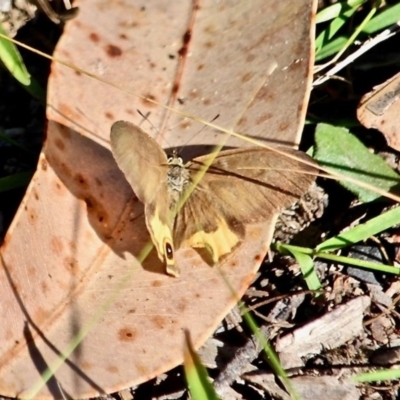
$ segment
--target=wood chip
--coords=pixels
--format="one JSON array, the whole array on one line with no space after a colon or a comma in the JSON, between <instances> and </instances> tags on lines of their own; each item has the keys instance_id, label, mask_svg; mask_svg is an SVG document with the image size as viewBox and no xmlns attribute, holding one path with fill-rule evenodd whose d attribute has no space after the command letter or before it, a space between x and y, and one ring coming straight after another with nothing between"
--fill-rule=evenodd
<instances>
[{"instance_id":1,"label":"wood chip","mask_svg":"<svg viewBox=\"0 0 400 400\"><path fill-rule=\"evenodd\" d=\"M364 311L370 304L370 298L366 296L360 296L324 315L320 318L301 327L279 339L276 344L276 350L279 354L281 363L284 368L290 368L299 367L304 365L302 358L313 354L319 354L323 348L333 349L340 346L350 340L358 336L363 330L362 324Z\"/></svg>"},{"instance_id":2,"label":"wood chip","mask_svg":"<svg viewBox=\"0 0 400 400\"><path fill-rule=\"evenodd\" d=\"M314 377L308 376L298 376L300 377L291 378L290 381L293 388L297 393L299 398L303 400L337 400L352 400L360 398L360 394L356 387L355 383L348 381L341 381L335 377L331 376ZM276 383L274 375L267 373L257 373L255 374L247 374L243 377L248 381L264 389L273 399L290 400L291 396Z\"/></svg>"}]
</instances>

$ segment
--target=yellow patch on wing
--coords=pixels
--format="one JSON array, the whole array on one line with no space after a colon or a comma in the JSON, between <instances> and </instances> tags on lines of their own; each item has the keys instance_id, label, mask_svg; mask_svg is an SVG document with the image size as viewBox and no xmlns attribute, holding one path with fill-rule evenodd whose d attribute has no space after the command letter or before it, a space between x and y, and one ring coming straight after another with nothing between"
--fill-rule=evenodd
<instances>
[{"instance_id":1,"label":"yellow patch on wing","mask_svg":"<svg viewBox=\"0 0 400 400\"><path fill-rule=\"evenodd\" d=\"M209 251L214 263L218 262L220 258L228 254L240 243L240 239L236 233L232 231L224 220L218 219L218 228L214 231L211 232L199 231L183 242L183 245L198 248L205 248Z\"/></svg>"},{"instance_id":2,"label":"yellow patch on wing","mask_svg":"<svg viewBox=\"0 0 400 400\"><path fill-rule=\"evenodd\" d=\"M166 269L169 274L175 276L179 276L179 270L175 264L174 245L173 243L171 231L168 225L163 222L159 217L157 212L155 212L148 221L148 227L151 234L151 237L157 251L159 259L166 265Z\"/></svg>"}]
</instances>

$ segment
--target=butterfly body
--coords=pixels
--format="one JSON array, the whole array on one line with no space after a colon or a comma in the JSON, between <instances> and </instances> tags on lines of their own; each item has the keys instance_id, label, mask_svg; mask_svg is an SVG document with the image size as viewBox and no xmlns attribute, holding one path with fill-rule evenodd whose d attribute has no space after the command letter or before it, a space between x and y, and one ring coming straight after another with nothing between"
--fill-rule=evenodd
<instances>
[{"instance_id":1,"label":"butterfly body","mask_svg":"<svg viewBox=\"0 0 400 400\"><path fill-rule=\"evenodd\" d=\"M303 153L294 150L284 149L289 154L301 160L295 160L270 150L260 147L245 148L223 151L198 157L185 164L175 153L168 159L164 152L157 143L138 127L128 122L118 121L111 128L111 147L119 168L123 171L134 192L145 205L146 224L159 257L166 265L167 272L171 275L179 276L179 269L175 262L175 249L187 246L206 249L215 264L233 251L244 239L246 224L268 220L281 210L295 202L307 190L314 178L302 172L316 172L316 167L302 164L301 159L311 164L311 159Z\"/></svg>"}]
</instances>

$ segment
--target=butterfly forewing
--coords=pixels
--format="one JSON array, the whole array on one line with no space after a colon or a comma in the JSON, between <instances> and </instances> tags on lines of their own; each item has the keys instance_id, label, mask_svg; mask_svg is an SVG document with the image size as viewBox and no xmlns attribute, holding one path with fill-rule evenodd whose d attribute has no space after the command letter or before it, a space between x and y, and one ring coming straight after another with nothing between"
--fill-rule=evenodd
<instances>
[{"instance_id":1,"label":"butterfly forewing","mask_svg":"<svg viewBox=\"0 0 400 400\"><path fill-rule=\"evenodd\" d=\"M127 180L142 203L147 204L152 202L161 184L166 185L167 158L164 152L154 139L149 136L138 127L131 123L123 121L119 121L114 123L111 129L111 146L114 157L119 167L123 172Z\"/></svg>"},{"instance_id":2,"label":"butterfly forewing","mask_svg":"<svg viewBox=\"0 0 400 400\"><path fill-rule=\"evenodd\" d=\"M171 230L174 216L169 207L169 194L167 184L168 160L165 153L153 138L149 136L138 127L131 123L123 121L118 121L111 127L111 146L114 157L119 167L122 171L133 190L145 207L146 224L159 257L166 265L168 272L173 275L179 275L175 270L174 247Z\"/></svg>"}]
</instances>

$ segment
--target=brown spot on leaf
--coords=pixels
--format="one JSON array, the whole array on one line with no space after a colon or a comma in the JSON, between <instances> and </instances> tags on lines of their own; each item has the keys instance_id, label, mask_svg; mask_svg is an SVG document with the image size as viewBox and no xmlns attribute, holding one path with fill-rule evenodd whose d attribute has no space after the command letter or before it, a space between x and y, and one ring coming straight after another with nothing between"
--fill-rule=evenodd
<instances>
[{"instance_id":1,"label":"brown spot on leaf","mask_svg":"<svg viewBox=\"0 0 400 400\"><path fill-rule=\"evenodd\" d=\"M46 159L42 159L40 163L41 165L42 170L45 171L47 170L48 164Z\"/></svg>"},{"instance_id":2,"label":"brown spot on leaf","mask_svg":"<svg viewBox=\"0 0 400 400\"><path fill-rule=\"evenodd\" d=\"M103 184L101 180L97 177L95 179L95 184L96 182L97 186L101 187Z\"/></svg>"},{"instance_id":3,"label":"brown spot on leaf","mask_svg":"<svg viewBox=\"0 0 400 400\"><path fill-rule=\"evenodd\" d=\"M122 33L118 35L120 39L125 40L129 39L128 38L128 36L124 33Z\"/></svg>"},{"instance_id":4,"label":"brown spot on leaf","mask_svg":"<svg viewBox=\"0 0 400 400\"><path fill-rule=\"evenodd\" d=\"M243 125L247 124L248 119L246 118L248 117L243 116L245 117L242 117L239 121L238 125Z\"/></svg>"},{"instance_id":5,"label":"brown spot on leaf","mask_svg":"<svg viewBox=\"0 0 400 400\"><path fill-rule=\"evenodd\" d=\"M55 253L58 254L62 253L63 249L63 245L61 240L56 236L53 236L51 239L50 246L51 250Z\"/></svg>"},{"instance_id":6,"label":"brown spot on leaf","mask_svg":"<svg viewBox=\"0 0 400 400\"><path fill-rule=\"evenodd\" d=\"M105 50L109 57L119 57L122 55L122 51L118 46L111 44L110 44L105 47Z\"/></svg>"},{"instance_id":7,"label":"brown spot on leaf","mask_svg":"<svg viewBox=\"0 0 400 400\"><path fill-rule=\"evenodd\" d=\"M105 210L97 200L92 196L88 196L84 198L85 202L88 210L97 220L100 223L104 226L107 224L108 216L108 215Z\"/></svg>"},{"instance_id":8,"label":"brown spot on leaf","mask_svg":"<svg viewBox=\"0 0 400 400\"><path fill-rule=\"evenodd\" d=\"M179 85L180 84L176 83L173 85L172 92L174 94L176 94L179 90Z\"/></svg>"},{"instance_id":9,"label":"brown spot on leaf","mask_svg":"<svg viewBox=\"0 0 400 400\"><path fill-rule=\"evenodd\" d=\"M42 293L47 294L48 290L48 285L46 281L42 281L40 284L40 286Z\"/></svg>"},{"instance_id":10,"label":"brown spot on leaf","mask_svg":"<svg viewBox=\"0 0 400 400\"><path fill-rule=\"evenodd\" d=\"M248 54L246 58L246 63L250 63L257 57L253 54Z\"/></svg>"},{"instance_id":11,"label":"brown spot on leaf","mask_svg":"<svg viewBox=\"0 0 400 400\"><path fill-rule=\"evenodd\" d=\"M119 340L126 342L129 342L134 341L137 335L136 331L135 330L131 328L125 327L126 328L121 328L118 332L118 336Z\"/></svg>"},{"instance_id":12,"label":"brown spot on leaf","mask_svg":"<svg viewBox=\"0 0 400 400\"><path fill-rule=\"evenodd\" d=\"M180 126L182 129L186 129L190 127L191 125L191 121L187 120L186 121L182 121L180 124Z\"/></svg>"},{"instance_id":13,"label":"brown spot on leaf","mask_svg":"<svg viewBox=\"0 0 400 400\"><path fill-rule=\"evenodd\" d=\"M106 367L106 370L110 373L115 374L119 372L119 370L117 366L113 365L110 365Z\"/></svg>"},{"instance_id":14,"label":"brown spot on leaf","mask_svg":"<svg viewBox=\"0 0 400 400\"><path fill-rule=\"evenodd\" d=\"M158 315L151 317L151 319L153 323L156 327L158 329L164 329L165 326L167 321L166 320L165 318L159 315Z\"/></svg>"},{"instance_id":15,"label":"brown spot on leaf","mask_svg":"<svg viewBox=\"0 0 400 400\"><path fill-rule=\"evenodd\" d=\"M196 89L192 89L189 94L189 96L191 99L195 99L200 97L202 95L200 91Z\"/></svg>"},{"instance_id":16,"label":"brown spot on leaf","mask_svg":"<svg viewBox=\"0 0 400 400\"><path fill-rule=\"evenodd\" d=\"M62 151L66 148L65 147L64 143L61 139L57 138L56 140L55 138L55 144L58 149Z\"/></svg>"},{"instance_id":17,"label":"brown spot on leaf","mask_svg":"<svg viewBox=\"0 0 400 400\"><path fill-rule=\"evenodd\" d=\"M179 312L183 313L186 310L187 306L187 301L183 299L181 299L177 307Z\"/></svg>"},{"instance_id":18,"label":"brown spot on leaf","mask_svg":"<svg viewBox=\"0 0 400 400\"><path fill-rule=\"evenodd\" d=\"M204 43L204 46L208 49L213 48L215 46L215 42L211 41L208 41Z\"/></svg>"},{"instance_id":19,"label":"brown spot on leaf","mask_svg":"<svg viewBox=\"0 0 400 400\"><path fill-rule=\"evenodd\" d=\"M110 112L106 111L105 113L105 117L110 120L114 120L114 115Z\"/></svg>"},{"instance_id":20,"label":"brown spot on leaf","mask_svg":"<svg viewBox=\"0 0 400 400\"><path fill-rule=\"evenodd\" d=\"M162 282L160 280L156 280L152 282L152 286L155 287L160 287L162 286Z\"/></svg>"},{"instance_id":21,"label":"brown spot on leaf","mask_svg":"<svg viewBox=\"0 0 400 400\"><path fill-rule=\"evenodd\" d=\"M263 259L263 254L258 254L254 257L254 261L259 262L261 262Z\"/></svg>"},{"instance_id":22,"label":"brown spot on leaf","mask_svg":"<svg viewBox=\"0 0 400 400\"><path fill-rule=\"evenodd\" d=\"M62 187L60 183L58 181L56 184L57 191L62 191Z\"/></svg>"},{"instance_id":23,"label":"brown spot on leaf","mask_svg":"<svg viewBox=\"0 0 400 400\"><path fill-rule=\"evenodd\" d=\"M302 113L302 112L304 105L303 104L299 104L297 108L297 110L298 114Z\"/></svg>"},{"instance_id":24,"label":"brown spot on leaf","mask_svg":"<svg viewBox=\"0 0 400 400\"><path fill-rule=\"evenodd\" d=\"M152 101L156 101L156 97L150 93L143 96L146 98L142 99L143 104L145 104L147 106L151 106L155 105ZM150 99L151 101L149 101Z\"/></svg>"},{"instance_id":25,"label":"brown spot on leaf","mask_svg":"<svg viewBox=\"0 0 400 400\"><path fill-rule=\"evenodd\" d=\"M138 372L141 376L145 376L149 375L149 368L147 366L140 364L136 364L135 366Z\"/></svg>"},{"instance_id":26,"label":"brown spot on leaf","mask_svg":"<svg viewBox=\"0 0 400 400\"><path fill-rule=\"evenodd\" d=\"M28 213L29 222L33 225L36 223L37 219L37 215L35 211L35 210L31 209L33 210L29 210Z\"/></svg>"},{"instance_id":27,"label":"brown spot on leaf","mask_svg":"<svg viewBox=\"0 0 400 400\"><path fill-rule=\"evenodd\" d=\"M248 82L253 77L253 73L248 72L244 74L241 79L242 83Z\"/></svg>"},{"instance_id":28,"label":"brown spot on leaf","mask_svg":"<svg viewBox=\"0 0 400 400\"><path fill-rule=\"evenodd\" d=\"M94 32L93 32L89 34L89 38L92 42L97 43L100 41L100 38L98 34Z\"/></svg>"},{"instance_id":29,"label":"brown spot on leaf","mask_svg":"<svg viewBox=\"0 0 400 400\"><path fill-rule=\"evenodd\" d=\"M268 112L264 112L258 117L257 117L256 121L255 121L257 125L264 123L266 121L267 121L273 117L272 113Z\"/></svg>"},{"instance_id":30,"label":"brown spot on leaf","mask_svg":"<svg viewBox=\"0 0 400 400\"><path fill-rule=\"evenodd\" d=\"M70 272L73 272L71 271L77 272L78 268L78 265L77 260L76 260L72 257L65 257L64 260L63 264L66 270Z\"/></svg>"},{"instance_id":31,"label":"brown spot on leaf","mask_svg":"<svg viewBox=\"0 0 400 400\"><path fill-rule=\"evenodd\" d=\"M215 25L209 24L211 25L207 25L204 29L204 32L208 34L215 35L218 29Z\"/></svg>"},{"instance_id":32,"label":"brown spot on leaf","mask_svg":"<svg viewBox=\"0 0 400 400\"><path fill-rule=\"evenodd\" d=\"M279 126L279 130L284 132L288 130L287 129L289 128L289 123L285 122L282 122Z\"/></svg>"},{"instance_id":33,"label":"brown spot on leaf","mask_svg":"<svg viewBox=\"0 0 400 400\"><path fill-rule=\"evenodd\" d=\"M204 68L205 65L204 64L200 64L197 66L197 70L200 71Z\"/></svg>"},{"instance_id":34,"label":"brown spot on leaf","mask_svg":"<svg viewBox=\"0 0 400 400\"><path fill-rule=\"evenodd\" d=\"M84 361L80 363L80 365L83 369L87 371L88 370L92 369L93 365L91 364L93 363L85 362Z\"/></svg>"},{"instance_id":35,"label":"brown spot on leaf","mask_svg":"<svg viewBox=\"0 0 400 400\"><path fill-rule=\"evenodd\" d=\"M230 268L235 269L238 265L235 261L231 261L230 264Z\"/></svg>"},{"instance_id":36,"label":"brown spot on leaf","mask_svg":"<svg viewBox=\"0 0 400 400\"><path fill-rule=\"evenodd\" d=\"M187 30L183 36L183 44L181 48L179 49L178 54L182 57L186 55L187 54L188 46L192 37L191 30Z\"/></svg>"},{"instance_id":37,"label":"brown spot on leaf","mask_svg":"<svg viewBox=\"0 0 400 400\"><path fill-rule=\"evenodd\" d=\"M44 308L39 307L34 313L32 319L33 317L33 322L34 320L36 324L40 324L46 319L47 315L47 314Z\"/></svg>"},{"instance_id":38,"label":"brown spot on leaf","mask_svg":"<svg viewBox=\"0 0 400 400\"><path fill-rule=\"evenodd\" d=\"M71 137L71 133L69 128L63 125L58 125L58 130L64 139L70 139ZM67 109L69 115L72 115L73 113L69 106L65 104L59 105L61 106L67 115Z\"/></svg>"},{"instance_id":39,"label":"brown spot on leaf","mask_svg":"<svg viewBox=\"0 0 400 400\"><path fill-rule=\"evenodd\" d=\"M36 274L37 272L35 267L31 266L30 265L27 269L28 274L29 278L33 278Z\"/></svg>"},{"instance_id":40,"label":"brown spot on leaf","mask_svg":"<svg viewBox=\"0 0 400 400\"><path fill-rule=\"evenodd\" d=\"M32 191L33 193L33 197L34 195L35 200L39 200L40 198L38 193L34 188Z\"/></svg>"},{"instance_id":41,"label":"brown spot on leaf","mask_svg":"<svg viewBox=\"0 0 400 400\"><path fill-rule=\"evenodd\" d=\"M88 184L85 179L83 175L79 173L75 175L75 179L79 184L81 186L85 188L88 187Z\"/></svg>"}]
</instances>

